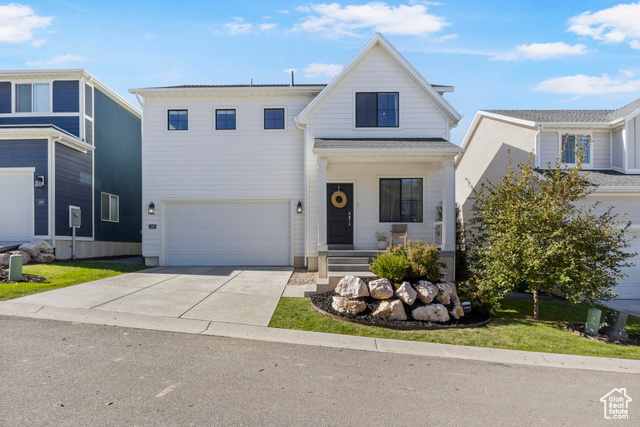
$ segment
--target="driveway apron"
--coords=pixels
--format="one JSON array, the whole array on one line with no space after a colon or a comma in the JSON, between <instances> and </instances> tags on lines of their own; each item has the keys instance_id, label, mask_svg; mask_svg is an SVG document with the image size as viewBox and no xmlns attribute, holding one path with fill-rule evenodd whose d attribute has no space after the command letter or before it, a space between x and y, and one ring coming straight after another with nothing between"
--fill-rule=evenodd
<instances>
[{"instance_id":1,"label":"driveway apron","mask_svg":"<svg viewBox=\"0 0 640 427\"><path fill-rule=\"evenodd\" d=\"M122 275L12 300L17 303L27 303L46 306L87 309L168 317L232 323L255 326L267 326L292 272L292 267L157 267L148 270Z\"/></svg>"}]
</instances>

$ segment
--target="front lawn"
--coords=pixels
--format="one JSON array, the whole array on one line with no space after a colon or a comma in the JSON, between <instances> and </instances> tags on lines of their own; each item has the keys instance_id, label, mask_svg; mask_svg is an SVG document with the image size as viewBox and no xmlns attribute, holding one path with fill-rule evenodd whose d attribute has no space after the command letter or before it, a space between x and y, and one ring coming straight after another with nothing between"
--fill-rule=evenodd
<instances>
[{"instance_id":1,"label":"front lawn","mask_svg":"<svg viewBox=\"0 0 640 427\"><path fill-rule=\"evenodd\" d=\"M11 283L0 283L0 301L8 300L42 292L105 278L142 270L148 268L142 265L120 263L102 262L89 262L76 261L72 262L57 262L49 264L41 264L25 265L23 268L23 274L31 274L46 277L48 282L40 283L29 283L25 282Z\"/></svg>"},{"instance_id":2,"label":"front lawn","mask_svg":"<svg viewBox=\"0 0 640 427\"><path fill-rule=\"evenodd\" d=\"M588 305L572 305L564 302L552 301L540 301L540 318L545 319L537 322L531 318L533 304L532 300L520 299L505 299L498 314L487 326L475 328L426 331L400 331L378 327L361 325L337 320L316 311L308 299L296 298L282 298L270 322L269 327L381 338L394 339L517 350L632 359L640 359L640 348L601 343L577 336L561 328L561 324L586 321ZM629 316L626 330L633 335L640 336L640 318Z\"/></svg>"}]
</instances>

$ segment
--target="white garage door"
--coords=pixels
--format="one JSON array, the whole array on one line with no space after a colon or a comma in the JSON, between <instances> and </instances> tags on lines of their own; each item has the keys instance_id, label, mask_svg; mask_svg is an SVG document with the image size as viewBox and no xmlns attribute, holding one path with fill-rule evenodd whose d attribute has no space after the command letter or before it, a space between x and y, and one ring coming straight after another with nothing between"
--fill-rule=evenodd
<instances>
[{"instance_id":1,"label":"white garage door","mask_svg":"<svg viewBox=\"0 0 640 427\"><path fill-rule=\"evenodd\" d=\"M33 171L0 171L0 241L24 242L28 241L32 238L33 226L33 185Z\"/></svg>"},{"instance_id":2,"label":"white garage door","mask_svg":"<svg viewBox=\"0 0 640 427\"><path fill-rule=\"evenodd\" d=\"M166 204L164 232L166 265L175 266L255 265L290 265L290 202L252 201L250 202L183 202Z\"/></svg>"},{"instance_id":3,"label":"white garage door","mask_svg":"<svg viewBox=\"0 0 640 427\"><path fill-rule=\"evenodd\" d=\"M618 295L618 299L640 299L640 255L639 255L632 259L635 264L635 266L626 269L624 273L629 274L627 278L619 282L618 286L615 286L614 290ZM640 234L631 242L631 246L630 250L639 254L640 252Z\"/></svg>"}]
</instances>

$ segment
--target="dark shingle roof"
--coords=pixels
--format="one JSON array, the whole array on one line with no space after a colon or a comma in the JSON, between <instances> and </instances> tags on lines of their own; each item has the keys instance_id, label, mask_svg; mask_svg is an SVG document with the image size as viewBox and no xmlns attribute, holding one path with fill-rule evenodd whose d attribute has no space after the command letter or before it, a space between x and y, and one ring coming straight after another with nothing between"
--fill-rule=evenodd
<instances>
[{"instance_id":1,"label":"dark shingle roof","mask_svg":"<svg viewBox=\"0 0 640 427\"><path fill-rule=\"evenodd\" d=\"M595 186L612 187L640 187L640 174L625 174L617 171L609 170L580 170L580 175L584 177L585 181L589 182ZM542 174L547 174L551 171L547 169L538 169L537 171Z\"/></svg>"},{"instance_id":2,"label":"dark shingle roof","mask_svg":"<svg viewBox=\"0 0 640 427\"><path fill-rule=\"evenodd\" d=\"M443 150L454 149L459 150L460 147L442 138L341 138L337 139L329 138L316 138L314 148L335 149L445 149Z\"/></svg>"},{"instance_id":3,"label":"dark shingle roof","mask_svg":"<svg viewBox=\"0 0 640 427\"><path fill-rule=\"evenodd\" d=\"M585 123L610 122L624 117L640 107L640 98L616 110L610 110L606 109L598 110L483 110L491 113L531 121L553 123L553 122L562 123L574 122Z\"/></svg>"}]
</instances>

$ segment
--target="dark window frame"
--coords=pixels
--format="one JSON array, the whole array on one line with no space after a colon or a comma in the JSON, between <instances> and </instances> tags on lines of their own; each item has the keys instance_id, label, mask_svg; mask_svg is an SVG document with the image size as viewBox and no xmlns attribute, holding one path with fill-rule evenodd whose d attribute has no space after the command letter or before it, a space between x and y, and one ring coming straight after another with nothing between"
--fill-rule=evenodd
<instances>
[{"instance_id":1,"label":"dark window frame","mask_svg":"<svg viewBox=\"0 0 640 427\"><path fill-rule=\"evenodd\" d=\"M263 130L284 130L286 127L286 113L285 108L278 107L276 108L264 108L263 113ZM282 112L282 118L267 118L267 112L275 112L277 111ZM276 127L279 123L281 119L281 127Z\"/></svg>"},{"instance_id":2,"label":"dark window frame","mask_svg":"<svg viewBox=\"0 0 640 427\"><path fill-rule=\"evenodd\" d=\"M188 124L189 118L189 109L167 109L167 131L186 131L190 129ZM172 129L172 121L171 114L174 113L182 113L182 112L186 113L186 119L182 120L179 118L174 120L173 123L177 123L178 127ZM184 121L185 127L183 128L180 127Z\"/></svg>"},{"instance_id":3,"label":"dark window frame","mask_svg":"<svg viewBox=\"0 0 640 427\"><path fill-rule=\"evenodd\" d=\"M119 223L119 213L120 209L119 196L111 193L101 192L101 220L106 222L110 222ZM115 198L115 220L112 216L113 211L111 206ZM107 199L107 203L105 206L105 197ZM105 214L105 208L106 210L106 217Z\"/></svg>"},{"instance_id":4,"label":"dark window frame","mask_svg":"<svg viewBox=\"0 0 640 427\"><path fill-rule=\"evenodd\" d=\"M399 127L399 92L356 92L355 103L355 124L356 128L395 128ZM388 95L395 95L395 108L389 108L391 102ZM392 125L388 123L392 120ZM390 119L391 115L394 118Z\"/></svg>"},{"instance_id":5,"label":"dark window frame","mask_svg":"<svg viewBox=\"0 0 640 427\"><path fill-rule=\"evenodd\" d=\"M232 108L222 108L218 109L215 109L215 130L237 130L237 113L236 109ZM230 112L231 110L233 113L233 127L220 127L220 122L218 114L220 112ZM222 123L228 124L231 120L223 120Z\"/></svg>"},{"instance_id":6,"label":"dark window frame","mask_svg":"<svg viewBox=\"0 0 640 427\"><path fill-rule=\"evenodd\" d=\"M424 223L424 178L379 178L379 223ZM403 198L403 181L415 181L419 183L420 191L417 199L409 198ZM396 181L399 186L399 194L396 196L398 200L387 200L383 194L383 183L389 184ZM403 203L410 203L405 208L409 208L410 212L405 215L403 211ZM386 208L385 217L383 218L383 203L391 203ZM399 210L394 212L395 208ZM392 205L397 204L397 206Z\"/></svg>"}]
</instances>

